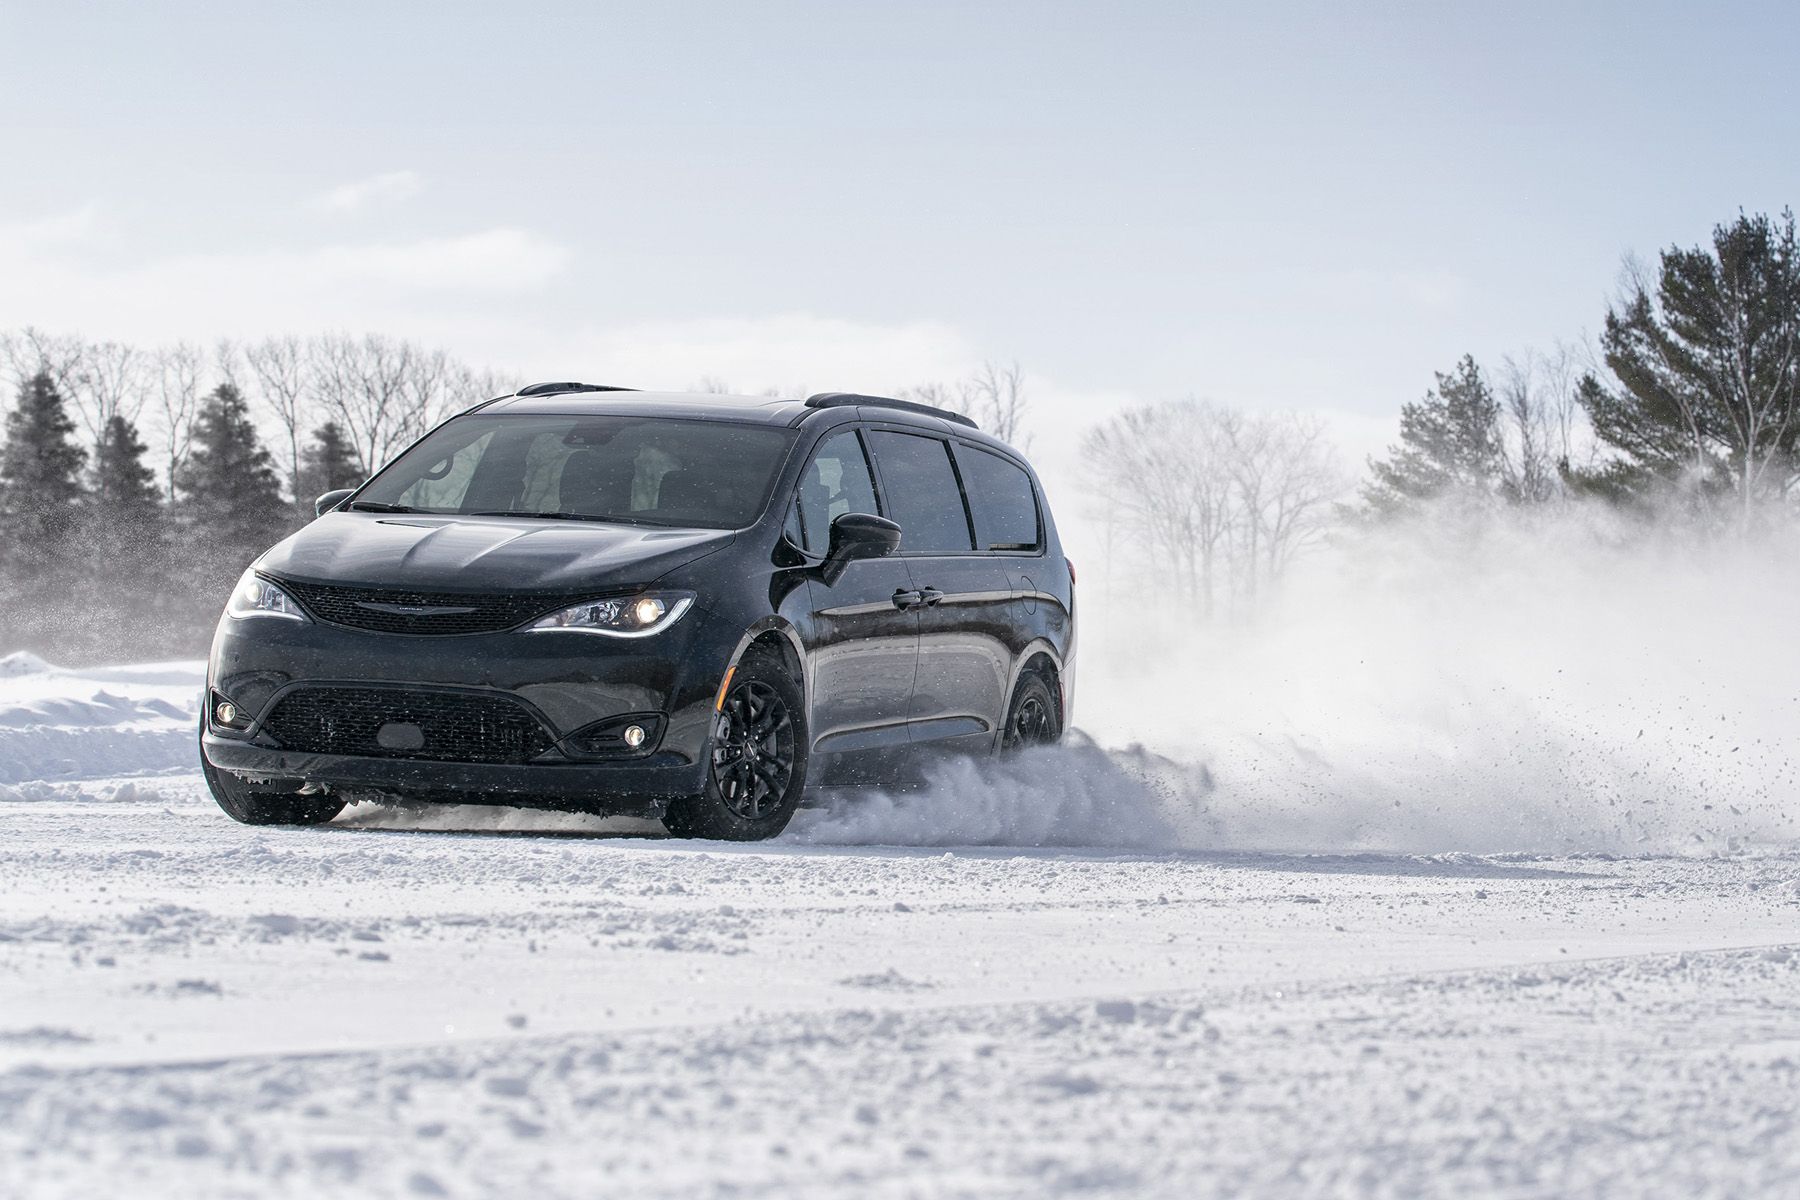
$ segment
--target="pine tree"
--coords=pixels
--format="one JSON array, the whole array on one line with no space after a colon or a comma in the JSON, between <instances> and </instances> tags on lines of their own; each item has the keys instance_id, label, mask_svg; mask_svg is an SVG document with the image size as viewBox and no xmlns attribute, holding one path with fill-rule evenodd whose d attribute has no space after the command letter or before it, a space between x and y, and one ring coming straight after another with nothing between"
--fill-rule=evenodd
<instances>
[{"instance_id":1,"label":"pine tree","mask_svg":"<svg viewBox=\"0 0 1800 1200\"><path fill-rule=\"evenodd\" d=\"M74 441L75 426L50 375L42 372L28 380L21 388L16 408L7 416L5 448L0 449L0 524L11 559L27 561L60 552L75 526L82 491L80 475L87 453Z\"/></svg>"},{"instance_id":2,"label":"pine tree","mask_svg":"<svg viewBox=\"0 0 1800 1200\"><path fill-rule=\"evenodd\" d=\"M237 387L223 383L202 401L194 426L192 448L176 479L186 553L193 557L197 603L212 599L222 602L237 574L292 527L292 509L282 495L272 456L262 444L251 421L246 402Z\"/></svg>"},{"instance_id":3,"label":"pine tree","mask_svg":"<svg viewBox=\"0 0 1800 1200\"><path fill-rule=\"evenodd\" d=\"M338 423L331 420L314 431L311 442L301 453L299 477L295 489L296 503L310 515L312 505L318 496L330 491L359 485L365 479L353 446Z\"/></svg>"},{"instance_id":4,"label":"pine tree","mask_svg":"<svg viewBox=\"0 0 1800 1200\"><path fill-rule=\"evenodd\" d=\"M130 518L156 506L159 496L154 473L144 460L148 447L140 438L135 425L116 414L105 424L96 451L91 491L94 508L108 516Z\"/></svg>"},{"instance_id":5,"label":"pine tree","mask_svg":"<svg viewBox=\"0 0 1800 1200\"><path fill-rule=\"evenodd\" d=\"M183 652L190 647L192 625L176 594L168 522L155 476L144 460L148 449L132 423L115 414L104 426L96 448L82 541L85 562L80 589L83 611L113 614L120 619L80 623L68 635L81 655L108 658L131 654Z\"/></svg>"},{"instance_id":6,"label":"pine tree","mask_svg":"<svg viewBox=\"0 0 1800 1200\"><path fill-rule=\"evenodd\" d=\"M1365 503L1377 515L1392 515L1444 497L1468 501L1492 499L1499 493L1503 467L1499 402L1472 357L1465 355L1450 374L1437 373L1437 387L1419 402L1406 404L1402 410L1400 444L1390 448L1387 460L1369 462L1375 478L1362 489Z\"/></svg>"},{"instance_id":7,"label":"pine tree","mask_svg":"<svg viewBox=\"0 0 1800 1200\"><path fill-rule=\"evenodd\" d=\"M17 404L5 422L5 444L0 449L0 615L0 654L18 647L54 655L64 648L58 635L68 625L65 616L80 559L78 535L82 494L80 474L87 454L74 440L75 426L50 375L40 372L21 387Z\"/></svg>"},{"instance_id":8,"label":"pine tree","mask_svg":"<svg viewBox=\"0 0 1800 1200\"><path fill-rule=\"evenodd\" d=\"M1613 451L1610 461L1577 477L1577 483L1617 498L1640 498L1671 487L1700 497L1729 496L1747 514L1758 501L1786 495L1800 480L1800 245L1791 211L1778 222L1764 215L1743 216L1714 230L1712 246L1663 251L1653 297L1640 285L1607 318L1601 344L1617 388L1589 375L1577 393L1599 440Z\"/></svg>"}]
</instances>

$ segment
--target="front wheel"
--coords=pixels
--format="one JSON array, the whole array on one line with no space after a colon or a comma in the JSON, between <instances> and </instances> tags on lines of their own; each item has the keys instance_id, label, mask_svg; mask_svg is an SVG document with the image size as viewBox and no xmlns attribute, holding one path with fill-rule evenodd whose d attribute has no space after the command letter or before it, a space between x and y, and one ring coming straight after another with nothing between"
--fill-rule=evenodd
<instances>
[{"instance_id":1,"label":"front wheel","mask_svg":"<svg viewBox=\"0 0 1800 1200\"><path fill-rule=\"evenodd\" d=\"M315 825L327 823L342 811L344 803L321 796L302 796L293 791L276 791L259 788L228 772L217 769L207 759L202 745L201 762L204 777L217 804L229 816L238 822L253 825Z\"/></svg>"},{"instance_id":2,"label":"front wheel","mask_svg":"<svg viewBox=\"0 0 1800 1200\"><path fill-rule=\"evenodd\" d=\"M801 688L776 656L754 650L744 656L734 672L722 706L715 716L706 785L702 794L672 802L663 823L674 836L743 841L761 840L776 836L786 827L804 790L808 743Z\"/></svg>"}]
</instances>

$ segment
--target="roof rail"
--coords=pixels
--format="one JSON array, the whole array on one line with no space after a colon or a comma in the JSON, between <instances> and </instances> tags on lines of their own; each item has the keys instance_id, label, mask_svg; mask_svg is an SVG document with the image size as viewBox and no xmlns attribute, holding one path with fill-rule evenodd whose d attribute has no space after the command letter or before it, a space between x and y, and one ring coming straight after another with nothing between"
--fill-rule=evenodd
<instances>
[{"instance_id":1,"label":"roof rail","mask_svg":"<svg viewBox=\"0 0 1800 1200\"><path fill-rule=\"evenodd\" d=\"M572 393L583 393L617 391L633 391L637 389L608 385L600 385L577 382L545 382L528 385L519 389L514 395L521 397L545 396Z\"/></svg>"},{"instance_id":2,"label":"roof rail","mask_svg":"<svg viewBox=\"0 0 1800 1200\"><path fill-rule=\"evenodd\" d=\"M851 393L829 392L811 395L803 402L809 408L827 408L851 406L867 406L891 408L935 417L974 428L979 428L974 420L961 413L919 402L893 398Z\"/></svg>"}]
</instances>

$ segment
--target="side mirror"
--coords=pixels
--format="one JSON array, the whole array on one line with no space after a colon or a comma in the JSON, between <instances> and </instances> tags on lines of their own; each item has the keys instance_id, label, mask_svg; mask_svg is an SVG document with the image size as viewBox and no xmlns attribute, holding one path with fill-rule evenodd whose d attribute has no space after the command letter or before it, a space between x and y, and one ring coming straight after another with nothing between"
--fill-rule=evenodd
<instances>
[{"instance_id":1,"label":"side mirror","mask_svg":"<svg viewBox=\"0 0 1800 1200\"><path fill-rule=\"evenodd\" d=\"M356 488L347 488L330 491L320 496L315 503L315 515L322 515L333 510L355 492Z\"/></svg>"},{"instance_id":2,"label":"side mirror","mask_svg":"<svg viewBox=\"0 0 1800 1200\"><path fill-rule=\"evenodd\" d=\"M900 525L876 515L861 513L845 513L832 520L827 553L819 568L820 576L827 585L835 584L852 561L879 558L893 553L900 544L902 533Z\"/></svg>"}]
</instances>

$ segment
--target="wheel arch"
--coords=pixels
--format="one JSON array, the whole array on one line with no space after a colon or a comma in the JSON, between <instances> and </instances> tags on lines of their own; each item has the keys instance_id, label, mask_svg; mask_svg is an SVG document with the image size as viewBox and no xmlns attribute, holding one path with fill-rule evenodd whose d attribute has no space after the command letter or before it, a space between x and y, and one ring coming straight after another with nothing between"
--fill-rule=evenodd
<instances>
[{"instance_id":1,"label":"wheel arch","mask_svg":"<svg viewBox=\"0 0 1800 1200\"><path fill-rule=\"evenodd\" d=\"M1056 699L1060 717L1066 726L1068 702L1064 686L1065 670L1064 662L1048 640L1038 639L1029 644L1017 657L1006 692L1008 708L1023 676L1029 672L1043 677Z\"/></svg>"}]
</instances>

